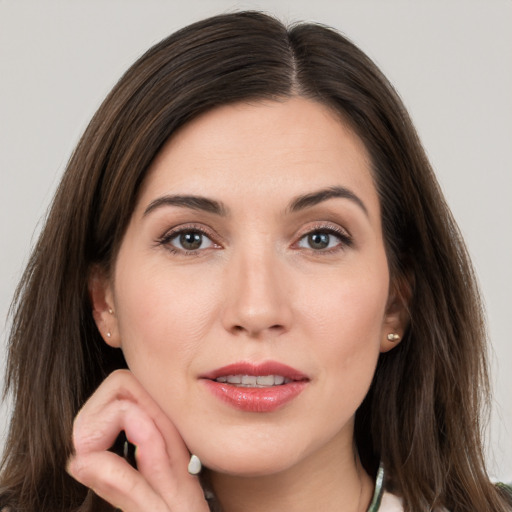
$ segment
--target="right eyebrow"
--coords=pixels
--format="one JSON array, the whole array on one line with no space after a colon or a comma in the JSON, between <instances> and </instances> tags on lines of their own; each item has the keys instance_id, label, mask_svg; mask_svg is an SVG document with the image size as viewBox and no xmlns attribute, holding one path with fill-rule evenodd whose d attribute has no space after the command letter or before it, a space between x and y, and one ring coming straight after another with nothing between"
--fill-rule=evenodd
<instances>
[{"instance_id":1,"label":"right eyebrow","mask_svg":"<svg viewBox=\"0 0 512 512\"><path fill-rule=\"evenodd\" d=\"M194 195L166 195L153 200L145 210L143 216L146 216L153 211L161 207L168 206L175 206L208 212L211 213L222 216L227 216L228 210L223 203L206 197Z\"/></svg>"}]
</instances>

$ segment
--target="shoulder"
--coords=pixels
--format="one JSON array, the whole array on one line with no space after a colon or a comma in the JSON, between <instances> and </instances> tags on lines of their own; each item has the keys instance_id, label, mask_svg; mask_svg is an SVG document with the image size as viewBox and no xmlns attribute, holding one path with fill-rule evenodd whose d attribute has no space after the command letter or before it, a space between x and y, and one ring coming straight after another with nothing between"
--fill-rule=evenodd
<instances>
[{"instance_id":1,"label":"shoulder","mask_svg":"<svg viewBox=\"0 0 512 512\"><path fill-rule=\"evenodd\" d=\"M404 508L403 507L402 499L399 497L385 490L382 495L381 503L378 512L403 512ZM436 512L449 512L443 508L441 509L436 509Z\"/></svg>"},{"instance_id":2,"label":"shoulder","mask_svg":"<svg viewBox=\"0 0 512 512\"><path fill-rule=\"evenodd\" d=\"M384 491L382 495L381 503L379 508L379 512L403 512L403 507L401 498L389 492Z\"/></svg>"}]
</instances>

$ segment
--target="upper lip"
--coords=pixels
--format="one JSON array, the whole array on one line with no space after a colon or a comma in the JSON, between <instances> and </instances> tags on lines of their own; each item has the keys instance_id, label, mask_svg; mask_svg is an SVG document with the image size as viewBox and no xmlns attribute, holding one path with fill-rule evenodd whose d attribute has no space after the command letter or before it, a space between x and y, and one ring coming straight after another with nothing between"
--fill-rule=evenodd
<instances>
[{"instance_id":1,"label":"upper lip","mask_svg":"<svg viewBox=\"0 0 512 512\"><path fill-rule=\"evenodd\" d=\"M296 369L284 364L274 361L268 361L260 363L244 362L243 361L221 367L201 375L200 378L214 380L220 377L232 375L266 376L271 375L279 375L293 381L300 381L309 380L308 376Z\"/></svg>"}]
</instances>

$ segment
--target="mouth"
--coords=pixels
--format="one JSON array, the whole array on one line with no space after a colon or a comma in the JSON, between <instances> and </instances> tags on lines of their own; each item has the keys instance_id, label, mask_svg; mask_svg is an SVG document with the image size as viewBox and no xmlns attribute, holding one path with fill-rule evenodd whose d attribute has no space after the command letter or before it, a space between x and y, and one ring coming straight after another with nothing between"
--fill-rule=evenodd
<instances>
[{"instance_id":1,"label":"mouth","mask_svg":"<svg viewBox=\"0 0 512 512\"><path fill-rule=\"evenodd\" d=\"M283 385L294 381L281 375L260 375L256 376L252 375L243 375L239 374L235 375L222 376L215 379L216 382L227 383L240 387L259 388L264 388Z\"/></svg>"},{"instance_id":2,"label":"mouth","mask_svg":"<svg viewBox=\"0 0 512 512\"><path fill-rule=\"evenodd\" d=\"M298 396L306 387L310 380L306 375L295 369L277 362L271 361L259 364L255 364L243 362L221 367L200 377L210 392L223 402L239 410L247 412L272 412L282 407Z\"/></svg>"}]
</instances>

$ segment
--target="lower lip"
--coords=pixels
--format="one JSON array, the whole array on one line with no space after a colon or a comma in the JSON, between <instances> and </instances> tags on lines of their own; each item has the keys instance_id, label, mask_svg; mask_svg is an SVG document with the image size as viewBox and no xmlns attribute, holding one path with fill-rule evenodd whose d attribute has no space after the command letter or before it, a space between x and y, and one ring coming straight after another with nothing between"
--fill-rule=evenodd
<instances>
[{"instance_id":1,"label":"lower lip","mask_svg":"<svg viewBox=\"0 0 512 512\"><path fill-rule=\"evenodd\" d=\"M277 410L297 397L305 388L307 381L296 381L281 385L264 388L260 388L242 387L225 383L205 379L204 382L208 389L217 397L228 404L237 409L248 412L271 412Z\"/></svg>"}]
</instances>

